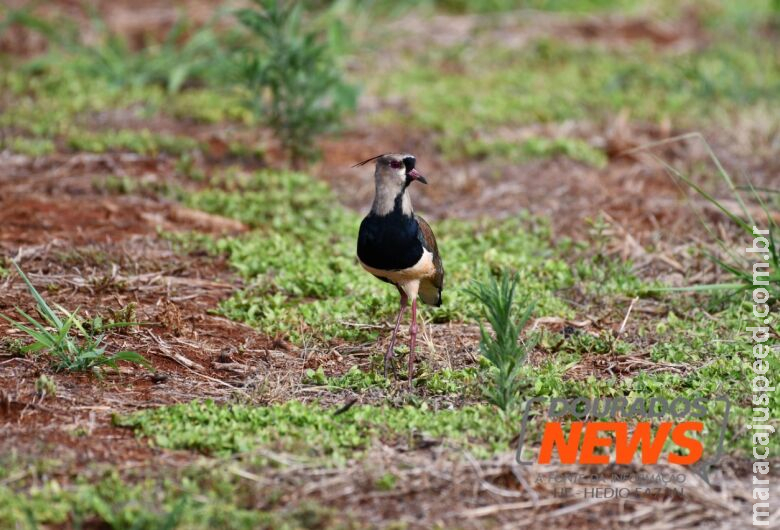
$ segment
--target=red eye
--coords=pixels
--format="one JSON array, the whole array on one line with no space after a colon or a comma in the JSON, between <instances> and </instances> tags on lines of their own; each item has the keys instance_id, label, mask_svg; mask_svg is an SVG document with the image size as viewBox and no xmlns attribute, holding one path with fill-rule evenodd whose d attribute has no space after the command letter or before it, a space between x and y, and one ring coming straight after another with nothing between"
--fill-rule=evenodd
<instances>
[{"instance_id":1,"label":"red eye","mask_svg":"<svg viewBox=\"0 0 780 530\"><path fill-rule=\"evenodd\" d=\"M395 169L399 169L403 167L403 165L401 161L393 160L391 161L390 162L390 167L391 167Z\"/></svg>"}]
</instances>

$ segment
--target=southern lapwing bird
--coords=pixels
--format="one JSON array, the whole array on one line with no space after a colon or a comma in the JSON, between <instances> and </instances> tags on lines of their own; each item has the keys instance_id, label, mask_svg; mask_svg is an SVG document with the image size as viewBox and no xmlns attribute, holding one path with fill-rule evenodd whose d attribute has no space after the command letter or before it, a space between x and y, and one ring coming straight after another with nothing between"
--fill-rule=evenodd
<instances>
[{"instance_id":1,"label":"southern lapwing bird","mask_svg":"<svg viewBox=\"0 0 780 530\"><path fill-rule=\"evenodd\" d=\"M415 180L427 185L426 179L415 169L416 158L409 154L383 154L359 163L355 167L375 161L375 197L370 211L360 225L357 248L358 259L365 269L379 279L396 286L400 295L400 309L388 349L384 358L384 373L387 378L387 366L393 357L396 337L406 306L411 302L410 344L409 349L408 380L411 389L412 384L417 327L417 297L430 306L441 306L444 272L433 231L425 220L414 214L408 188Z\"/></svg>"}]
</instances>

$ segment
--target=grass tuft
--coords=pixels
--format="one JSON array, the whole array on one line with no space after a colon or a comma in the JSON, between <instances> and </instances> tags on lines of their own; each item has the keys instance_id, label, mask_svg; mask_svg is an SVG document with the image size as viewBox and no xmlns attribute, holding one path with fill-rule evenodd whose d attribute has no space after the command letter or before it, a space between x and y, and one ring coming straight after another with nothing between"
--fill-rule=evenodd
<instances>
[{"instance_id":1,"label":"grass tuft","mask_svg":"<svg viewBox=\"0 0 780 530\"><path fill-rule=\"evenodd\" d=\"M746 244L752 244L760 238L761 250L749 258L742 249L736 251L725 241L721 238L717 230L700 215L699 219L705 229L716 242L725 258L705 250L708 257L724 271L732 276L733 282L684 287L676 290L692 290L709 292L728 291L739 293L752 292L758 285L764 285L769 293L769 305L776 305L780 300L780 249L778 245L780 230L775 219L776 211L772 211L759 192L752 185L748 186L750 197L744 197L730 175L725 169L707 141L700 133L691 133L639 148L643 149L688 140L697 140L703 143L712 162L716 168L718 176L722 179L737 205L737 210L727 207L724 200L720 200L691 178L664 161L656 157L670 175L675 179L691 188L695 193L722 213L736 226L745 238ZM760 222L755 219L756 204L765 218ZM769 266L756 266L760 262ZM763 235L756 230L763 230Z\"/></svg>"},{"instance_id":2,"label":"grass tuft","mask_svg":"<svg viewBox=\"0 0 780 530\"><path fill-rule=\"evenodd\" d=\"M101 345L105 336L89 331L77 314L78 310L71 312L56 304L54 309L50 306L35 288L16 262L12 262L36 303L36 309L42 322L17 307L16 310L27 322L16 321L5 315L0 313L1 317L31 338L33 342L22 347L22 353L26 354L46 351L52 359L56 370L71 371L87 371L92 370L99 374L99 370L104 367L117 368L120 361L126 361L150 368L149 362L140 354L130 351L121 351L111 355L106 355L106 347ZM126 323L119 323L114 326L129 325Z\"/></svg>"}]
</instances>

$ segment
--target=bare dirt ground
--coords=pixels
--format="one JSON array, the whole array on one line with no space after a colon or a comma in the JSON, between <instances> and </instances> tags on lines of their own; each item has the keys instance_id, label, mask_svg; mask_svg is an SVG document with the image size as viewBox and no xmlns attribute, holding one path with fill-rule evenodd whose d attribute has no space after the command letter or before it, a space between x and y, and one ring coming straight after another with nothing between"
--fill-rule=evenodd
<instances>
[{"instance_id":1,"label":"bare dirt ground","mask_svg":"<svg viewBox=\"0 0 780 530\"><path fill-rule=\"evenodd\" d=\"M158 161L146 159L123 163L122 156L88 157L77 155L30 166L5 159L0 184L0 239L4 256L15 257L29 273L29 277L55 301L72 310L81 306L85 316L110 316L114 312L133 305L137 321L149 324L111 336L112 348L140 351L152 358L156 373L128 368L99 380L91 375L62 375L63 393L43 404L36 397L33 383L43 367L27 358L4 356L2 363L2 416L5 448L22 447L34 439L41 450L78 449L74 454L85 461L114 458L129 445L143 459L148 451L124 431L110 427L111 413L156 403L160 404L220 395L233 387L230 369L268 349L272 343L254 330L206 312L239 284L223 263L201 256L180 254L158 235L158 229L240 231L238 223L194 212L173 203L140 196L108 196L93 189L94 174L104 163L122 165L128 173L156 168ZM24 284L13 274L2 283L1 313L12 314L16 306L34 310ZM19 335L4 321L0 328L7 341ZM87 429L84 437L69 436L77 428Z\"/></svg>"}]
</instances>

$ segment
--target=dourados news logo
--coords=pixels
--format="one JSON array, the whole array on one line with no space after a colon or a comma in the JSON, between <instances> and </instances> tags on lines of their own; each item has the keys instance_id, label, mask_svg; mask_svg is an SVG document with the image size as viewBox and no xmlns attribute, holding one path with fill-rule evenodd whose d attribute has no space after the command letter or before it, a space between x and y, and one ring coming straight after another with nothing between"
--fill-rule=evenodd
<instances>
[{"instance_id":1,"label":"dourados news logo","mask_svg":"<svg viewBox=\"0 0 780 530\"><path fill-rule=\"evenodd\" d=\"M668 463L690 466L706 479L706 470L720 459L730 406L726 396L715 398L698 397L691 399L679 397L671 401L664 398L637 399L599 397L595 398L550 398L545 421L541 431L540 449L536 461L523 461L522 454L533 404L545 404L548 398L530 398L525 405L516 457L517 462L523 464L549 464L556 453L561 464L630 464L638 453L643 464L657 464L669 440L672 447L667 456ZM706 429L719 432L718 444L714 455L706 459L704 446L699 438ZM721 422L710 420L714 425L704 425L708 414L708 403L723 401L724 416ZM611 418L614 421L604 421L600 418ZM590 422L589 418L599 418Z\"/></svg>"}]
</instances>

